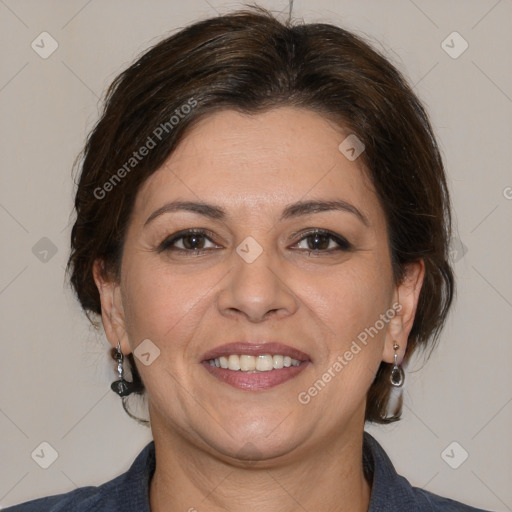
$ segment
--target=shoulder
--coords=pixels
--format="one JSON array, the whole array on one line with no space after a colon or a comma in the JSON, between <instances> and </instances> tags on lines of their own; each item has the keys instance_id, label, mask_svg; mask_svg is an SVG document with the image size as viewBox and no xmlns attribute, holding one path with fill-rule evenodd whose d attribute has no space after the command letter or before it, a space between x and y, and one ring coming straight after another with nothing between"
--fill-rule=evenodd
<instances>
[{"instance_id":1,"label":"shoulder","mask_svg":"<svg viewBox=\"0 0 512 512\"><path fill-rule=\"evenodd\" d=\"M2 512L116 512L121 510L125 512L150 512L149 503L149 484L155 468L155 459L154 442L150 442L139 454L127 472L99 486L91 486L81 487L69 492L36 499L6 508Z\"/></svg>"},{"instance_id":2,"label":"shoulder","mask_svg":"<svg viewBox=\"0 0 512 512\"><path fill-rule=\"evenodd\" d=\"M424 507L419 510L423 511L424 510L430 512L491 512L485 510L473 507L454 500L439 496L419 488L411 487L412 490L416 496L419 503L425 504Z\"/></svg>"},{"instance_id":3,"label":"shoulder","mask_svg":"<svg viewBox=\"0 0 512 512\"><path fill-rule=\"evenodd\" d=\"M397 510L406 510L412 512L487 512L447 498L445 498L411 485L406 478L397 474L391 461L382 447L368 432L364 432L363 455L363 464L367 478L372 481L372 485L369 512L391 512Z\"/></svg>"},{"instance_id":4,"label":"shoulder","mask_svg":"<svg viewBox=\"0 0 512 512\"><path fill-rule=\"evenodd\" d=\"M115 511L116 509L109 507L109 494L104 492L104 486L95 487L90 486L79 488L67 493L60 494L36 499L4 509L3 512L80 512L101 510L105 512Z\"/></svg>"}]
</instances>

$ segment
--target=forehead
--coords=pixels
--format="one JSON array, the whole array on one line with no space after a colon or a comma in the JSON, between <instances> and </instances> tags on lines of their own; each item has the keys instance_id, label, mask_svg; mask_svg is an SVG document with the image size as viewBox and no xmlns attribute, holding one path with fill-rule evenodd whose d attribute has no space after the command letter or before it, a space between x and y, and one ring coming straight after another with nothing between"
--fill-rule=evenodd
<instances>
[{"instance_id":1,"label":"forehead","mask_svg":"<svg viewBox=\"0 0 512 512\"><path fill-rule=\"evenodd\" d=\"M162 167L145 182L137 197L136 210L145 213L171 199L199 199L220 204L227 203L241 207L269 208L304 199L342 199L355 203L370 216L372 209L380 210L377 199L361 159L350 161L339 147L349 134L319 114L305 109L284 107L249 116L229 109L205 116L189 131Z\"/></svg>"}]
</instances>

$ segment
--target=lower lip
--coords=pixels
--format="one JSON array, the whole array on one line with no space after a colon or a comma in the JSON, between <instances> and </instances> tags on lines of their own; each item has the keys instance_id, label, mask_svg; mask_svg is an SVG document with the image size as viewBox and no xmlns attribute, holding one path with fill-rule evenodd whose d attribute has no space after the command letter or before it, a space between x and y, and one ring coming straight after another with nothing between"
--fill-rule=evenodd
<instances>
[{"instance_id":1,"label":"lower lip","mask_svg":"<svg viewBox=\"0 0 512 512\"><path fill-rule=\"evenodd\" d=\"M266 390L283 383L295 377L307 367L310 362L303 362L298 366L291 366L286 368L264 372L260 372L252 373L219 368L215 366L211 366L208 361L202 363L206 370L215 377L224 382L238 389L254 391Z\"/></svg>"}]
</instances>

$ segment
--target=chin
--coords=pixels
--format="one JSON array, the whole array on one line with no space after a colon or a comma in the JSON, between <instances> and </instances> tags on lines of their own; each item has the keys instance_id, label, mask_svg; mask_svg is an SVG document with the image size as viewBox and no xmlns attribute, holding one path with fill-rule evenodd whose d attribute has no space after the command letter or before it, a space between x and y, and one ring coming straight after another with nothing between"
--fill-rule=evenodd
<instances>
[{"instance_id":1,"label":"chin","mask_svg":"<svg viewBox=\"0 0 512 512\"><path fill-rule=\"evenodd\" d=\"M262 468L267 464L275 465L275 459L284 457L291 453L307 439L307 435L289 422L282 422L286 415L277 420L273 417L267 421L260 416L250 421L243 421L239 417L238 421L223 425L224 429L220 425L215 433L211 429L203 438L216 455L224 458L229 464L242 467L256 464Z\"/></svg>"},{"instance_id":2,"label":"chin","mask_svg":"<svg viewBox=\"0 0 512 512\"><path fill-rule=\"evenodd\" d=\"M296 439L284 439L286 438L268 440L264 438L254 439L247 439L233 440L226 445L212 445L216 450L216 455L224 460L229 464L236 467L257 467L261 469L275 467L277 462L286 458L301 443Z\"/></svg>"}]
</instances>

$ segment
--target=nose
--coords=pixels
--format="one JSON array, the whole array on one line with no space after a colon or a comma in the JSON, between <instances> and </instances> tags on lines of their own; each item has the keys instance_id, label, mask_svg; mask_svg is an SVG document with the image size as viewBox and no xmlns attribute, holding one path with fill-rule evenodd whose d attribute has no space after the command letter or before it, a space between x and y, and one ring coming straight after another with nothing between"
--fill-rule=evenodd
<instances>
[{"instance_id":1,"label":"nose","mask_svg":"<svg viewBox=\"0 0 512 512\"><path fill-rule=\"evenodd\" d=\"M221 314L225 316L243 316L251 322L258 323L271 317L280 318L295 314L298 302L293 291L293 283L288 283L282 267L276 257L272 259L268 251L264 251L252 262L245 261L238 253L232 252L233 264L231 270L224 281L224 285L217 298L218 307Z\"/></svg>"}]
</instances>

